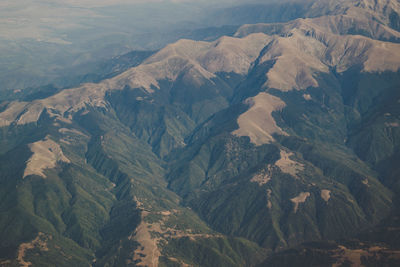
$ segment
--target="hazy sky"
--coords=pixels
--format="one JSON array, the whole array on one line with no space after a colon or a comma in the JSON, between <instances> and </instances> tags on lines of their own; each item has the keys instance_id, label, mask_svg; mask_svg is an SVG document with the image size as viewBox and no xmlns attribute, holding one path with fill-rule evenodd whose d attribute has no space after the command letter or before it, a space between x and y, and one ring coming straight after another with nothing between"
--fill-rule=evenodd
<instances>
[{"instance_id":1,"label":"hazy sky","mask_svg":"<svg viewBox=\"0 0 400 267\"><path fill-rule=\"evenodd\" d=\"M218 8L261 1L259 0L0 0L0 89L21 88L43 84L50 83L54 77L65 75L65 67L81 72L77 65L84 65L88 62L95 62L134 50L152 50L161 48L168 43L176 40L192 30L219 24L208 17ZM265 3L278 0L261 0Z\"/></svg>"},{"instance_id":2,"label":"hazy sky","mask_svg":"<svg viewBox=\"0 0 400 267\"><path fill-rule=\"evenodd\" d=\"M158 22L160 27L181 21L196 20L196 16L204 11L204 7L210 5L214 6L229 5L236 3L248 3L251 1L237 0L219 0L218 2L209 0L0 0L0 38L15 40L22 38L27 38L58 43L69 42L66 38L67 31L90 28L97 24L100 28L103 26L117 30L126 31L125 27L134 27L136 29L155 26Z\"/></svg>"},{"instance_id":3,"label":"hazy sky","mask_svg":"<svg viewBox=\"0 0 400 267\"><path fill-rule=\"evenodd\" d=\"M217 0L219 1L211 0L0 0L0 8L19 7L29 5L47 5L51 6L60 5L78 7L84 7L88 8L97 7L117 5L125 5L140 4L175 3L206 4L210 4L217 5L222 3L227 4L232 4L258 2L270 2L276 0L263 0L265 1L257 0Z\"/></svg>"}]
</instances>

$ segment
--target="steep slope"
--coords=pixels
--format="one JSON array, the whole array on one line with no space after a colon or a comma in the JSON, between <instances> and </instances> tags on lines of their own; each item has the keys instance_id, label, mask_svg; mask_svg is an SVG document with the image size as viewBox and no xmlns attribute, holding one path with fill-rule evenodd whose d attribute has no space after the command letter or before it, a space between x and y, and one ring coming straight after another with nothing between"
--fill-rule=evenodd
<instances>
[{"instance_id":1,"label":"steep slope","mask_svg":"<svg viewBox=\"0 0 400 267\"><path fill-rule=\"evenodd\" d=\"M211 230L190 210L179 205L180 197L166 189L166 183L163 178L162 161L153 153L150 146L138 138L124 125L119 121L113 109L89 108L74 115L73 119L63 121L44 112L35 124L25 125L12 125L2 130L1 179L2 186L1 257L3 266L34 265L83 266L90 263L96 266L131 266L139 263L153 266L178 259L183 262L201 264L201 259L183 257L180 253L189 254L198 247L208 249L204 255L225 266L244 265L261 261L266 252L253 243L235 238L228 238ZM208 248L208 242L214 242L218 249L230 249L230 256Z\"/></svg>"},{"instance_id":2,"label":"steep slope","mask_svg":"<svg viewBox=\"0 0 400 267\"><path fill-rule=\"evenodd\" d=\"M227 99L232 95L232 89L231 79L234 83L244 75L260 51L271 37L263 34L254 34L242 39L226 37L211 43L183 40L168 46L151 57L138 67L132 68L117 76L97 84L85 84L80 87L63 91L49 98L36 100L30 103L20 102L11 102L0 115L0 123L3 127L15 123L19 125L37 122L41 114L45 111L63 120L70 119L74 113L88 106L93 107L106 107L106 94L110 99L110 103L124 93L124 88L133 93L128 100L126 93L124 97L126 101L135 102L139 105L148 105L156 109L170 108L173 114L180 115L187 118L183 126L172 122L173 126L166 122L166 133L156 133L151 125L155 123L159 124L159 120L132 121L135 112L135 105L122 106L116 105L119 114L125 114L122 120L136 130L139 137L148 138L154 135L158 135L152 142L158 152L164 154L172 148L178 146L182 143L182 136L174 128L184 128L184 132L193 129L193 125L204 120L212 114L228 105ZM177 121L173 117L164 120ZM172 103L175 107L168 107ZM137 122L139 127L134 127ZM133 91L129 89L138 89Z\"/></svg>"},{"instance_id":3,"label":"steep slope","mask_svg":"<svg viewBox=\"0 0 400 267\"><path fill-rule=\"evenodd\" d=\"M77 88L64 90L50 97L27 102L12 102L5 105L2 112L1 165L3 212L1 224L2 239L1 250L2 265L61 263L66 266L73 264L81 266L90 262L99 266L109 265L120 266L143 264L154 266L178 262L201 265L216 262L223 266L255 264L265 258L266 250L249 241L233 237L228 238L210 229L190 210L179 205L180 198L168 189L164 177L163 161L151 151L161 154L167 153L178 144L182 145L183 136L190 132L198 122L227 105L227 98L233 92L232 86L245 72L270 37L263 34L257 34L244 39L224 38L213 43L200 43L184 40L167 47L139 66L98 84L85 84ZM192 111L197 101L200 108L207 102L211 102L202 112ZM198 248L204 250L204 258L190 257ZM205 99L198 96L205 88L210 93ZM196 87L199 91L198 95L190 95ZM235 53L224 53L235 48ZM141 122L153 127L148 128ZM14 223L15 229L9 230Z\"/></svg>"},{"instance_id":4,"label":"steep slope","mask_svg":"<svg viewBox=\"0 0 400 267\"><path fill-rule=\"evenodd\" d=\"M280 248L297 244L306 240L329 239L348 236L360 229L371 227L387 216L392 208L392 194L382 184L386 179L376 164L367 164L360 159L365 159L364 139L360 139L359 147L363 152L347 148L355 141L349 141L354 132L358 132L358 118L371 122L371 112L388 103L387 97L396 95L399 82L400 45L374 40L366 37L349 35L341 36L300 21L292 24L293 28L274 36L273 40L263 49L246 78L236 89L231 107L218 113L196 130L188 140L188 147L178 157L169 175L170 187L184 197L185 201L215 228L224 233L238 235L251 239L262 245ZM376 135L389 135L387 148L379 149L388 153L380 160L396 158L397 145L396 116L388 112L386 125L383 120ZM372 132L366 139L377 142L368 147L375 152L382 139L371 137ZM391 182L397 179L392 174ZM388 126L395 130L387 131Z\"/></svg>"}]
</instances>

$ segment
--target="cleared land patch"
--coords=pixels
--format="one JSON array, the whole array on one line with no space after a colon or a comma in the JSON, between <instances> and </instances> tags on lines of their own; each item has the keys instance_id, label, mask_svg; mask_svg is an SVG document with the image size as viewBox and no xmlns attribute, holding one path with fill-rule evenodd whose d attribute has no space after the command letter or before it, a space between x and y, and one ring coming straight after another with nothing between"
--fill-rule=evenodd
<instances>
[{"instance_id":1,"label":"cleared land patch","mask_svg":"<svg viewBox=\"0 0 400 267\"><path fill-rule=\"evenodd\" d=\"M55 142L48 137L44 138L46 139L30 144L29 147L34 154L28 159L26 167L24 173L23 178L24 178L30 175L37 175L46 178L46 175L44 174L44 170L56 167L57 162L71 163L69 159L65 157L59 144Z\"/></svg>"}]
</instances>

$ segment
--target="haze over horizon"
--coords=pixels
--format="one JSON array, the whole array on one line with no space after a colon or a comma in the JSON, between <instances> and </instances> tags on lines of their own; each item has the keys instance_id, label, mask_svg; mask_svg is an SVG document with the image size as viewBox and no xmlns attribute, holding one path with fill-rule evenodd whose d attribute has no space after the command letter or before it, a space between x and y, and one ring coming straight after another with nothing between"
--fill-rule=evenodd
<instances>
[{"instance_id":1,"label":"haze over horizon","mask_svg":"<svg viewBox=\"0 0 400 267\"><path fill-rule=\"evenodd\" d=\"M259 1L220 1L216 3L212 1L187 1L153 0L149 1L135 0L103 0L99 1L89 0L80 1L74 0L40 1L25 0L17 1L5 0L0 2L0 77L3 82L0 86L0 93L5 90L17 90L29 87L36 87L52 83L61 86L68 86L64 81L68 79L73 80L79 73L88 72L101 62L134 50L156 50L180 38L194 36L193 30L224 25L227 21L218 21L218 15L212 15L218 10L222 10L242 4L254 3Z\"/></svg>"}]
</instances>

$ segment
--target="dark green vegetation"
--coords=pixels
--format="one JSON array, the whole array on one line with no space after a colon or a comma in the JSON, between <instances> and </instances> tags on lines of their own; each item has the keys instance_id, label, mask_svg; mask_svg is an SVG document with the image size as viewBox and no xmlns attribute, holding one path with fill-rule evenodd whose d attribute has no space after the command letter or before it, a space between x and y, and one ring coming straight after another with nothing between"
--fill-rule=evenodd
<instances>
[{"instance_id":1,"label":"dark green vegetation","mask_svg":"<svg viewBox=\"0 0 400 267\"><path fill-rule=\"evenodd\" d=\"M173 78L157 78L158 88L133 87L125 80L122 89L108 88L99 105L88 102L76 110L68 104L81 96L72 96L49 108L46 101L63 89L50 86L23 91L18 95L4 97L0 105L0 205L0 266L186 266L355 266L397 266L400 262L400 165L400 72L387 70L371 72L364 71L362 62L354 62L344 72L331 67L327 72L312 73L318 85L299 90L287 90L265 86L268 72L277 64L275 60L261 60L273 48L270 42L252 63L247 74L216 72L209 78L192 65L172 64L180 61L170 60L169 68L178 70ZM251 108L244 101L261 93L268 93L284 102L285 106L272 112L273 120L285 134L274 133L272 141L256 145L249 137L231 134L239 127L238 118ZM148 62L154 52L132 52L101 64L95 74L82 75L74 82L97 82ZM284 21L305 15L310 16L339 13L340 9L307 13L304 5L284 4L269 10L281 14L270 14L256 5L242 10L243 20L258 10L254 20ZM8 113L14 99L44 106L37 121L22 124L20 119L34 110L28 105L7 125ZM284 27L292 27L291 23L262 26L258 31L290 38ZM233 25L218 29L206 28L199 39L212 39L222 33L232 33ZM398 14L391 11L383 25L398 29ZM89 92L95 100L101 89L101 84ZM303 35L320 40L318 35L308 32ZM34 174L25 175L28 164ZM225 14L236 13L240 10L227 10ZM304 73L295 81L303 79Z\"/></svg>"}]
</instances>

